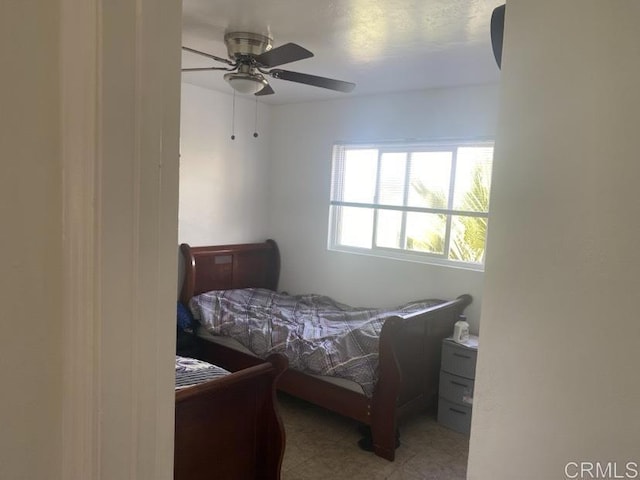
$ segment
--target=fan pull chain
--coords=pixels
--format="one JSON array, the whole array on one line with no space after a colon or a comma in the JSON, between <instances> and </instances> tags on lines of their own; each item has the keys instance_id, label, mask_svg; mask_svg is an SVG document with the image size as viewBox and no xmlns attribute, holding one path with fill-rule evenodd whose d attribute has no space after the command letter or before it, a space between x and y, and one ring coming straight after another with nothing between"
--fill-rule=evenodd
<instances>
[{"instance_id":1,"label":"fan pull chain","mask_svg":"<svg viewBox=\"0 0 640 480\"><path fill-rule=\"evenodd\" d=\"M256 96L255 101L255 117L254 130L253 137L256 138L258 137L257 127L258 121L258 100Z\"/></svg>"},{"instance_id":2,"label":"fan pull chain","mask_svg":"<svg viewBox=\"0 0 640 480\"><path fill-rule=\"evenodd\" d=\"M232 111L232 131L231 140L235 140L235 110L236 110L235 106L236 94L235 89L233 92Z\"/></svg>"}]
</instances>

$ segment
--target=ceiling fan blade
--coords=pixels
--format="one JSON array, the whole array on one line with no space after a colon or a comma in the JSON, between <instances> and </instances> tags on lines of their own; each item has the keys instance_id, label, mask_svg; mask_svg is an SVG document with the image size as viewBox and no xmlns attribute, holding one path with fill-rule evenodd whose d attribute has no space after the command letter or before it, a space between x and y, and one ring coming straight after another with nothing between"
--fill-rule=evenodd
<instances>
[{"instance_id":1,"label":"ceiling fan blade","mask_svg":"<svg viewBox=\"0 0 640 480\"><path fill-rule=\"evenodd\" d=\"M225 63L229 65L234 65L236 64L228 59L225 59L220 57L196 50L188 47L182 46L182 49L186 51L200 55L214 60L220 62Z\"/></svg>"},{"instance_id":2,"label":"ceiling fan blade","mask_svg":"<svg viewBox=\"0 0 640 480\"><path fill-rule=\"evenodd\" d=\"M184 68L180 70L183 72L198 71L202 71L219 70L230 71L235 70L235 68L217 67L198 67L196 68Z\"/></svg>"},{"instance_id":3,"label":"ceiling fan blade","mask_svg":"<svg viewBox=\"0 0 640 480\"><path fill-rule=\"evenodd\" d=\"M309 85L347 93L351 92L355 87L355 83L338 80L312 75L278 69L275 69L268 72L269 75L277 79L286 80Z\"/></svg>"},{"instance_id":4,"label":"ceiling fan blade","mask_svg":"<svg viewBox=\"0 0 640 480\"><path fill-rule=\"evenodd\" d=\"M275 93L271 86L268 83L264 88L256 93L255 92L255 96L259 96L270 95Z\"/></svg>"},{"instance_id":5,"label":"ceiling fan blade","mask_svg":"<svg viewBox=\"0 0 640 480\"><path fill-rule=\"evenodd\" d=\"M313 53L306 49L294 43L288 43L270 50L254 57L257 62L263 66L268 68L308 58L313 57Z\"/></svg>"}]
</instances>

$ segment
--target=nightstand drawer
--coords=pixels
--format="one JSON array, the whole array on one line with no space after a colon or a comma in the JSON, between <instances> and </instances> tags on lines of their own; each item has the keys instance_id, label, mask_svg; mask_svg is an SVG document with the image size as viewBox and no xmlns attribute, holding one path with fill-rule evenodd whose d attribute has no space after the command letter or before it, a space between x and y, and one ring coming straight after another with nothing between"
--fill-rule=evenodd
<instances>
[{"instance_id":1,"label":"nightstand drawer","mask_svg":"<svg viewBox=\"0 0 640 480\"><path fill-rule=\"evenodd\" d=\"M474 381L466 378L450 374L446 372L442 371L440 375L439 390L439 396L454 403L470 406L472 403L474 387Z\"/></svg>"},{"instance_id":2,"label":"nightstand drawer","mask_svg":"<svg viewBox=\"0 0 640 480\"><path fill-rule=\"evenodd\" d=\"M449 428L462 433L469 434L471 425L471 408L453 403L441 397L439 398L438 413L438 422Z\"/></svg>"},{"instance_id":3,"label":"nightstand drawer","mask_svg":"<svg viewBox=\"0 0 640 480\"><path fill-rule=\"evenodd\" d=\"M446 372L463 377L471 379L475 378L475 373L477 350L466 348L450 341L444 341L442 348L442 359L441 368Z\"/></svg>"}]
</instances>

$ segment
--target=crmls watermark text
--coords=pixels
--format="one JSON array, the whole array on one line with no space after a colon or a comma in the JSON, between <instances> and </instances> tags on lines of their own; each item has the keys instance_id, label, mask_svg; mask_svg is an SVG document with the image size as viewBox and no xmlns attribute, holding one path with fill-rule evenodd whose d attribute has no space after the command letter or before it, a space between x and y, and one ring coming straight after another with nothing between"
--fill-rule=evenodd
<instances>
[{"instance_id":1,"label":"crmls watermark text","mask_svg":"<svg viewBox=\"0 0 640 480\"><path fill-rule=\"evenodd\" d=\"M583 461L581 462L568 462L564 467L565 478L570 479L577 479L581 480L592 479L612 480L615 479L640 479L640 465L636 462L631 461L623 464L615 462L589 462Z\"/></svg>"}]
</instances>

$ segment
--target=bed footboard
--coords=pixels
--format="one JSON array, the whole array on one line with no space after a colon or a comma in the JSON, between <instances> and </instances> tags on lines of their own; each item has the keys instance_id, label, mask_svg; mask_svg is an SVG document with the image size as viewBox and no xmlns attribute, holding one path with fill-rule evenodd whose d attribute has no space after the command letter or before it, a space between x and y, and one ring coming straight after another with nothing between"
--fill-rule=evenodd
<instances>
[{"instance_id":1,"label":"bed footboard","mask_svg":"<svg viewBox=\"0 0 640 480\"><path fill-rule=\"evenodd\" d=\"M175 427L174 480L209 480L215 478L276 480L280 478L280 469L284 452L285 439L283 426L277 410L274 385L276 379L286 367L286 358L275 354L268 361L210 382L176 392Z\"/></svg>"},{"instance_id":2,"label":"bed footboard","mask_svg":"<svg viewBox=\"0 0 640 480\"><path fill-rule=\"evenodd\" d=\"M381 457L393 460L395 455L397 423L403 417L422 410L435 403L437 398L442 340L452 334L454 324L467 306L471 303L473 297L465 294L452 301L441 303L413 316L405 318L393 317L385 322L381 334L379 348L379 378L372 400L371 424L372 440L374 452Z\"/></svg>"}]
</instances>

